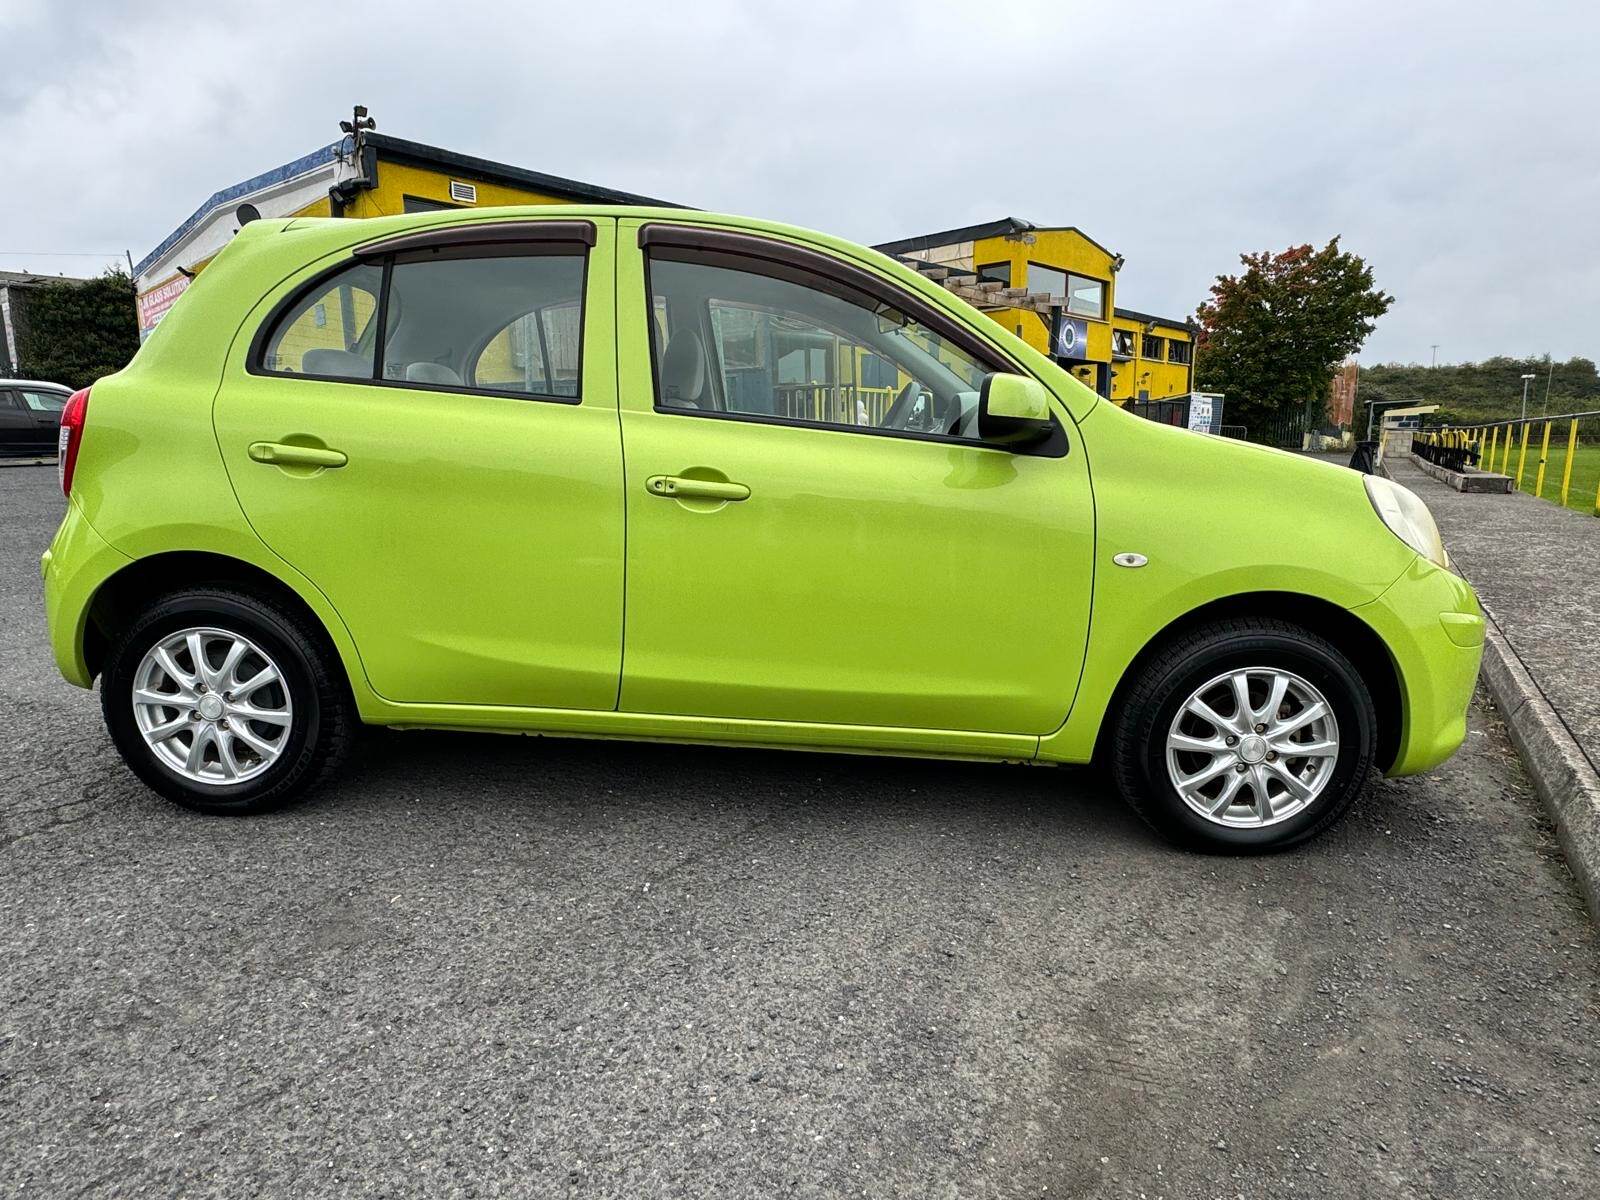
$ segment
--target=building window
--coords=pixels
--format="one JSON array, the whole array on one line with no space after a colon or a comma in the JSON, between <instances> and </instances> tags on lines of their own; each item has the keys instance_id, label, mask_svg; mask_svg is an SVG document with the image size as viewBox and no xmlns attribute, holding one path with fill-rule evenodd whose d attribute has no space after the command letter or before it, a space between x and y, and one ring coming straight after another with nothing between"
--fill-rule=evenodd
<instances>
[{"instance_id":1,"label":"building window","mask_svg":"<svg viewBox=\"0 0 1600 1200\"><path fill-rule=\"evenodd\" d=\"M1011 287L1011 262L1000 262L980 266L976 269L980 281L997 281L1006 287Z\"/></svg>"},{"instance_id":2,"label":"building window","mask_svg":"<svg viewBox=\"0 0 1600 1200\"><path fill-rule=\"evenodd\" d=\"M1142 336L1141 358L1163 360L1165 347L1163 338L1147 333Z\"/></svg>"},{"instance_id":3,"label":"building window","mask_svg":"<svg viewBox=\"0 0 1600 1200\"><path fill-rule=\"evenodd\" d=\"M1069 311L1075 314L1101 318L1104 314L1104 296L1105 286L1102 281L1074 275L1067 275L1065 291L1068 299L1067 307Z\"/></svg>"},{"instance_id":4,"label":"building window","mask_svg":"<svg viewBox=\"0 0 1600 1200\"><path fill-rule=\"evenodd\" d=\"M1178 364L1188 364L1191 360L1191 343L1171 339L1168 343L1168 362Z\"/></svg>"},{"instance_id":5,"label":"building window","mask_svg":"<svg viewBox=\"0 0 1600 1200\"><path fill-rule=\"evenodd\" d=\"M1134 334L1132 330L1113 330L1112 337L1113 357L1132 358L1134 354Z\"/></svg>"},{"instance_id":6,"label":"building window","mask_svg":"<svg viewBox=\"0 0 1600 1200\"><path fill-rule=\"evenodd\" d=\"M1063 271L1036 263L1030 262L1027 268L1027 287L1030 292L1045 293L1051 296L1061 296L1066 294L1067 274Z\"/></svg>"}]
</instances>

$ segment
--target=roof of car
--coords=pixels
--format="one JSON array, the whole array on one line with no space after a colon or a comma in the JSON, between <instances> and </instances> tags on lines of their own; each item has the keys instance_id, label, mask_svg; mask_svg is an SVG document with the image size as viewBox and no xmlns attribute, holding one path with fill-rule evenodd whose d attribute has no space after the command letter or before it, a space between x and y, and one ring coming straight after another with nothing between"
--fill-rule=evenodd
<instances>
[{"instance_id":1,"label":"roof of car","mask_svg":"<svg viewBox=\"0 0 1600 1200\"><path fill-rule=\"evenodd\" d=\"M66 385L47 381L20 379L12 379L0 378L0 387L15 387L46 388L70 393L72 389Z\"/></svg>"}]
</instances>

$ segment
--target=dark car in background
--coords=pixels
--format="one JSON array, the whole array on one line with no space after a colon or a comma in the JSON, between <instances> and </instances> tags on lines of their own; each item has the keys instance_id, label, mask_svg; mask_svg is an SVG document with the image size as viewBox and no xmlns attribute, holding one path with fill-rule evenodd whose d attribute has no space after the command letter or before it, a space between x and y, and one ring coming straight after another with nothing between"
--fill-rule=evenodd
<instances>
[{"instance_id":1,"label":"dark car in background","mask_svg":"<svg viewBox=\"0 0 1600 1200\"><path fill-rule=\"evenodd\" d=\"M0 456L30 456L53 455L57 450L60 414L72 390L56 383L0 378Z\"/></svg>"}]
</instances>

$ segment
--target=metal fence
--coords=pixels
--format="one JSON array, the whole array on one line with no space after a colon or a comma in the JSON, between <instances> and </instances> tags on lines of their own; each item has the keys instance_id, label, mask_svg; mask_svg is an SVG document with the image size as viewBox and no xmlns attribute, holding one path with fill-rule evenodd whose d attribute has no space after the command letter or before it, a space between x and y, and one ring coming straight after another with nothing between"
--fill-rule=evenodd
<instances>
[{"instance_id":1,"label":"metal fence","mask_svg":"<svg viewBox=\"0 0 1600 1200\"><path fill-rule=\"evenodd\" d=\"M777 415L795 419L832 424L876 426L881 424L897 393L894 387L868 387L855 384L809 383L777 386L771 392Z\"/></svg>"},{"instance_id":2,"label":"metal fence","mask_svg":"<svg viewBox=\"0 0 1600 1200\"><path fill-rule=\"evenodd\" d=\"M1436 461L1452 458L1486 471L1510 476L1517 491L1530 489L1534 496L1544 498L1548 480L1553 502L1600 517L1600 410L1464 425L1429 428L1413 435L1413 450Z\"/></svg>"}]
</instances>

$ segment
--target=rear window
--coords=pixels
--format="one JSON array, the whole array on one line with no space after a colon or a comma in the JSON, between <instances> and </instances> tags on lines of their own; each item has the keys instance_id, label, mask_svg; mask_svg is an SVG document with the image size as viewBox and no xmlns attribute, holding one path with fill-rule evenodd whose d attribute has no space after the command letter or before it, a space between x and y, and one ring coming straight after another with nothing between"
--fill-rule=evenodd
<instances>
[{"instance_id":1,"label":"rear window","mask_svg":"<svg viewBox=\"0 0 1600 1200\"><path fill-rule=\"evenodd\" d=\"M385 262L362 262L313 284L279 315L264 342L257 369L268 373L360 381L421 390L464 390L575 402L581 394L581 351L586 255L565 244L532 242L513 248L453 247L401 254ZM379 312L384 313L382 330L377 329Z\"/></svg>"},{"instance_id":2,"label":"rear window","mask_svg":"<svg viewBox=\"0 0 1600 1200\"><path fill-rule=\"evenodd\" d=\"M280 317L268 341L260 365L268 372L338 378L370 379L374 376L375 346L372 327L382 283L382 268L371 264L358 264L314 286Z\"/></svg>"}]
</instances>

